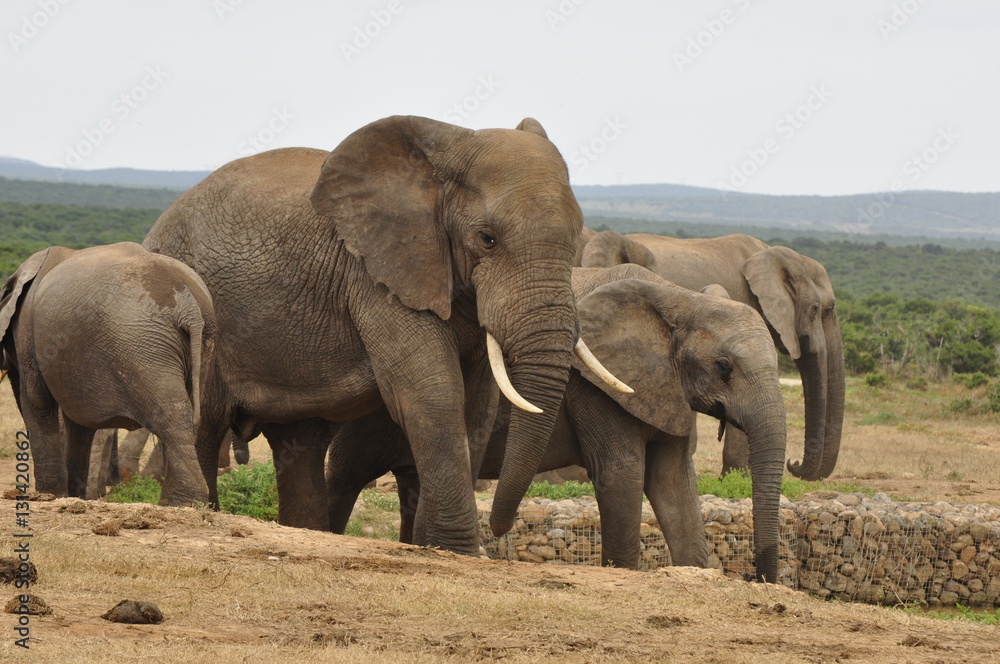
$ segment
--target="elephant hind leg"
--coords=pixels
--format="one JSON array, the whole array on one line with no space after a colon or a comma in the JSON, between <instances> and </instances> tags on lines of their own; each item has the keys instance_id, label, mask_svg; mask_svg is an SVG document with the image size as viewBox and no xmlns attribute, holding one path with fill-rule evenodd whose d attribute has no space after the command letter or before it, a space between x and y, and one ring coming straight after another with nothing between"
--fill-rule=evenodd
<instances>
[{"instance_id":1,"label":"elephant hind leg","mask_svg":"<svg viewBox=\"0 0 1000 664\"><path fill-rule=\"evenodd\" d=\"M58 406L41 377L34 371L26 370L21 373L20 387L22 414L29 437L29 441L34 470L36 491L53 494L58 497L68 496L68 479L66 449L60 422L60 414Z\"/></svg>"}]
</instances>

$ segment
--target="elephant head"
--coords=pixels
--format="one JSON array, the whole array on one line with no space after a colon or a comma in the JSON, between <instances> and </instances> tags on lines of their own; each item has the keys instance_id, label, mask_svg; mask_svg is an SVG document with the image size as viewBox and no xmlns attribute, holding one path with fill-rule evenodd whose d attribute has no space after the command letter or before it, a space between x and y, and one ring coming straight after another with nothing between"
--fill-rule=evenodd
<instances>
[{"instance_id":1,"label":"elephant head","mask_svg":"<svg viewBox=\"0 0 1000 664\"><path fill-rule=\"evenodd\" d=\"M368 275L402 303L413 310L427 310L447 321L456 309L471 308L486 337L495 374L502 391L522 409L513 414L504 466L498 484L492 526L498 534L510 528L519 503L541 461L567 382L572 353L579 339L577 312L569 279L583 216L570 188L566 164L537 121L525 119L516 130L494 129L475 131L418 117L392 117L370 124L345 139L327 158L310 197L314 211L336 223L336 232L348 251L362 259Z\"/></svg>"},{"instance_id":2,"label":"elephant head","mask_svg":"<svg viewBox=\"0 0 1000 664\"><path fill-rule=\"evenodd\" d=\"M771 336L759 315L748 306L718 297L696 293L671 284L634 265L622 266L607 270L610 281L578 299L582 333L610 370L636 388L633 395L620 394L597 381L593 374L581 368L581 373L631 414L669 434L686 438L690 429L690 409L713 416L746 432L749 443L752 475L755 548L758 578L773 582L777 580L779 499L786 446L785 410L778 380L776 355Z\"/></svg>"},{"instance_id":3,"label":"elephant head","mask_svg":"<svg viewBox=\"0 0 1000 664\"><path fill-rule=\"evenodd\" d=\"M805 452L802 463L789 462L788 470L797 476L811 481L829 476L838 459L844 406L844 368L843 351L832 286L825 270L819 263L785 247L769 247L752 255L743 263L742 272L751 290L757 299L763 316L776 333L782 346L792 358L803 378L803 390L806 406Z\"/></svg>"}]
</instances>

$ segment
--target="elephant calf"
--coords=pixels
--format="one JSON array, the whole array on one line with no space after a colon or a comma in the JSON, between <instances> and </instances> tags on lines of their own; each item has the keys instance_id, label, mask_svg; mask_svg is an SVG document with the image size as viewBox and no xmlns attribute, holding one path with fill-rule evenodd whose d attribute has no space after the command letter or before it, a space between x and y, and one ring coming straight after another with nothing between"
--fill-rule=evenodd
<instances>
[{"instance_id":1,"label":"elephant calf","mask_svg":"<svg viewBox=\"0 0 1000 664\"><path fill-rule=\"evenodd\" d=\"M208 501L208 486L196 458L195 443L201 400L213 370L213 351L217 328L210 295L195 271L175 259L151 253L133 242L76 250L55 246L30 256L0 289L0 338L15 400L27 426L35 466L37 490L84 498L95 429L147 427L165 442L167 471L160 502L164 506Z\"/></svg>"},{"instance_id":2,"label":"elephant calf","mask_svg":"<svg viewBox=\"0 0 1000 664\"><path fill-rule=\"evenodd\" d=\"M749 439L753 487L754 530L758 577L774 582L777 576L778 508L786 440L785 412L778 379L776 355L771 337L761 317L747 305L677 287L639 266L623 265L608 270L576 268L573 277L583 335L610 371L636 389L631 396L612 390L581 365L574 365L556 427L539 470L547 470L572 464L584 466L593 480L602 520L602 563L637 568L640 552L639 532L643 491L647 495L665 535L675 564L704 566L708 557L692 458L695 411L712 415L744 431ZM362 485L390 469L396 472L403 514L402 540L409 539L420 486L405 440L385 411L340 426L331 444L327 473L331 527L342 533ZM479 473L480 478L497 478L504 460L509 404L503 403Z\"/></svg>"}]
</instances>

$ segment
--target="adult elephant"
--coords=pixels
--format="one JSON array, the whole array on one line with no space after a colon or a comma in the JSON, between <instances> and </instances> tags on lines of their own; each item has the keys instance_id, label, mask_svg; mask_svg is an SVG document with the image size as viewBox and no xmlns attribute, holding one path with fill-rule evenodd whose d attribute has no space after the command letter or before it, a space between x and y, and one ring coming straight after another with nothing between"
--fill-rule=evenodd
<instances>
[{"instance_id":1,"label":"adult elephant","mask_svg":"<svg viewBox=\"0 0 1000 664\"><path fill-rule=\"evenodd\" d=\"M301 148L275 150L229 163L182 196L159 218L144 242L149 249L184 260L204 278L213 296L221 332L217 366L218 388L210 397L206 430L199 436L199 457L215 502L215 461L224 430L230 425L244 441L260 426L272 449L278 478L280 524L328 530L323 468L330 423L358 418L384 405L413 442L416 465L424 474L424 499L416 516L416 542L470 554L479 552L471 468L470 449L483 449L496 412L496 389L486 357L488 344L498 383L521 408L512 417L508 456L496 492L513 514L541 459L565 388L579 326L569 277L583 218L570 188L565 163L536 120L525 119L516 130L494 129L475 131L419 117L395 116L369 124L349 136L331 152ZM502 533L512 524L497 521L493 528Z\"/></svg>"},{"instance_id":2,"label":"adult elephant","mask_svg":"<svg viewBox=\"0 0 1000 664\"><path fill-rule=\"evenodd\" d=\"M134 243L127 242L78 250L55 246L32 255L5 281L0 292L0 340L14 395L29 434L37 490L63 496L86 497L90 462L95 430L108 428L149 429L164 441L167 469L160 505L190 505L208 501L208 490L196 457L195 438L201 415L201 403L212 371L216 328L211 298L199 275L179 261L151 253ZM107 467L108 455L101 454L101 464Z\"/></svg>"},{"instance_id":3,"label":"adult elephant","mask_svg":"<svg viewBox=\"0 0 1000 664\"><path fill-rule=\"evenodd\" d=\"M638 264L681 286L696 290L713 283L723 286L732 298L756 309L767 323L777 348L792 357L802 377L806 420L804 455L802 463L788 462L789 471L802 479L815 480L827 477L833 472L839 455L844 409L844 355L833 289L825 269L816 261L785 247L772 247L753 237L739 234L707 239L681 239L645 234L622 235L613 231L605 231L592 236L582 252L581 264L590 267L609 267L623 263ZM726 434L723 471L747 467L747 447L743 436Z\"/></svg>"},{"instance_id":4,"label":"adult elephant","mask_svg":"<svg viewBox=\"0 0 1000 664\"><path fill-rule=\"evenodd\" d=\"M602 563L635 569L639 563L642 498L644 491L664 531L674 564L705 566L708 555L692 457L695 411L709 414L747 432L751 452L755 548L758 577L772 582L777 579L778 511L786 439L785 416L773 343L761 318L748 305L680 288L635 265L623 265L608 270L574 269L574 281L582 332L611 371L637 388L632 396L613 391L582 366L573 368L559 417L541 466L545 470L576 464L586 467L593 481L602 519ZM367 481L392 469L396 475L402 513L401 540L407 541L423 475L414 471L405 438L391 419L379 413L340 426L331 443L327 474L332 530L343 533L359 492ZM495 479L501 470L510 406L504 404L478 476Z\"/></svg>"}]
</instances>

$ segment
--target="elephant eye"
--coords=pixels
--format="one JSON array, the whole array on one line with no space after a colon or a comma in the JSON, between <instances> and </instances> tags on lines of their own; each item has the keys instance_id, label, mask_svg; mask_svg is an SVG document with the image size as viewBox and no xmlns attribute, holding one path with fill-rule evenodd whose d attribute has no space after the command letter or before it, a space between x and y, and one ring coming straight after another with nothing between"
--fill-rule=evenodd
<instances>
[{"instance_id":1,"label":"elephant eye","mask_svg":"<svg viewBox=\"0 0 1000 664\"><path fill-rule=\"evenodd\" d=\"M479 235L481 241L486 249L493 249L496 245L496 238L492 235L486 232L480 232Z\"/></svg>"},{"instance_id":2,"label":"elephant eye","mask_svg":"<svg viewBox=\"0 0 1000 664\"><path fill-rule=\"evenodd\" d=\"M723 379L727 379L731 374L733 370L733 366L731 362L728 358L723 357L716 360L716 365L720 375Z\"/></svg>"},{"instance_id":3,"label":"elephant eye","mask_svg":"<svg viewBox=\"0 0 1000 664\"><path fill-rule=\"evenodd\" d=\"M810 320L814 320L816 316L819 312L819 306L817 305L813 305L810 312Z\"/></svg>"}]
</instances>

